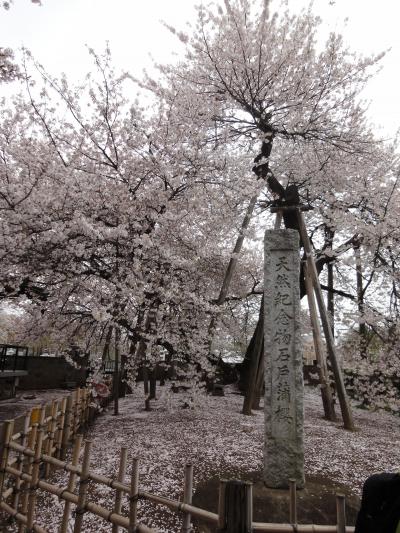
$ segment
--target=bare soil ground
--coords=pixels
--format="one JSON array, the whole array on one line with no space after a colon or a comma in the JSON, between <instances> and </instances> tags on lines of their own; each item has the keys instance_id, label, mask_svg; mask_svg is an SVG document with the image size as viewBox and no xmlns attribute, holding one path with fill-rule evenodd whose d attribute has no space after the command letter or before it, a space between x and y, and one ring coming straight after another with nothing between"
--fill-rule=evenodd
<instances>
[{"instance_id":1,"label":"bare soil ground","mask_svg":"<svg viewBox=\"0 0 400 533\"><path fill-rule=\"evenodd\" d=\"M58 399L71 394L71 390L61 389L53 389L51 390L41 390L19 391L15 398L0 401L0 424L9 419L14 419L25 414L33 407L34 407L49 403L54 399Z\"/></svg>"}]
</instances>

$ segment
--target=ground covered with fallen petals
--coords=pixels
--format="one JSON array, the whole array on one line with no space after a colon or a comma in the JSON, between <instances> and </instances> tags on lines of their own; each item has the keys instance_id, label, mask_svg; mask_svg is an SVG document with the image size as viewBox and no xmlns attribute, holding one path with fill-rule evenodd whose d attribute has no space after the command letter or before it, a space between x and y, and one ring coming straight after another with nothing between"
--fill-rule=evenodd
<instances>
[{"instance_id":1,"label":"ground covered with fallen petals","mask_svg":"<svg viewBox=\"0 0 400 533\"><path fill-rule=\"evenodd\" d=\"M152 402L152 411L144 411L143 391L139 387L130 395L120 400L120 416L113 416L111 405L106 413L98 418L87 436L93 440L91 469L106 476L116 477L120 447L127 446L130 459L137 456L140 460L140 489L177 499L182 498L184 467L187 462L194 464L194 486L216 476L246 479L246 474L262 469L263 423L263 411L257 411L250 417L241 414L243 398L232 388L228 388L224 397L201 395L195 399L194 408L182 408L186 401L184 395L171 393L168 385L159 388L158 400ZM305 399L305 475L323 475L346 485L355 494L359 494L364 479L373 472L400 470L400 418L383 412L370 412L353 407L357 431L349 432L342 429L340 422L334 423L322 419L322 402L317 390L307 387ZM140 522L165 533L180 531L181 518L162 507L140 501L139 508ZM40 523L50 531L57 531L63 506L56 497L41 499ZM89 487L90 500L112 509L113 501L109 488ZM86 514L83 531L111 531L110 525ZM54 480L61 485L65 480L61 474L55 474ZM127 503L122 509L127 514Z\"/></svg>"}]
</instances>

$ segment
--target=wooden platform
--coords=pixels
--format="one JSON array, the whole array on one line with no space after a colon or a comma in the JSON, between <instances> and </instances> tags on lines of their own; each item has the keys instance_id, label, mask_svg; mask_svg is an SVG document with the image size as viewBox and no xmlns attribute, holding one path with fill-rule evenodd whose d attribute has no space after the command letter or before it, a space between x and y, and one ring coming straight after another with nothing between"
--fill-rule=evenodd
<instances>
[{"instance_id":1,"label":"wooden platform","mask_svg":"<svg viewBox=\"0 0 400 533\"><path fill-rule=\"evenodd\" d=\"M20 377L28 376L28 372L25 370L2 370L0 373L0 400L8 399L14 397L16 392L16 388L18 385Z\"/></svg>"},{"instance_id":2,"label":"wooden platform","mask_svg":"<svg viewBox=\"0 0 400 533\"><path fill-rule=\"evenodd\" d=\"M0 371L0 380L3 379L8 379L14 377L20 377L28 375L28 372L25 370L3 370L5 371Z\"/></svg>"}]
</instances>

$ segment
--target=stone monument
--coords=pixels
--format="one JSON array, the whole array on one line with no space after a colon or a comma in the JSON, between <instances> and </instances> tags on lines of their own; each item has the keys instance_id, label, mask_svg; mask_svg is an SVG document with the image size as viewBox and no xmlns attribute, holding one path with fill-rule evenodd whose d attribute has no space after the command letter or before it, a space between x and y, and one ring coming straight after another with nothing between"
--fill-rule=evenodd
<instances>
[{"instance_id":1,"label":"stone monument","mask_svg":"<svg viewBox=\"0 0 400 533\"><path fill-rule=\"evenodd\" d=\"M300 306L299 283L300 262L299 253L299 233L295 230L278 230L266 230L265 239L264 327L265 365L265 430L264 453L264 483L270 488L287 488L289 479L294 479L299 488L304 487L303 404L304 389L303 384L303 367L300 332Z\"/></svg>"}]
</instances>

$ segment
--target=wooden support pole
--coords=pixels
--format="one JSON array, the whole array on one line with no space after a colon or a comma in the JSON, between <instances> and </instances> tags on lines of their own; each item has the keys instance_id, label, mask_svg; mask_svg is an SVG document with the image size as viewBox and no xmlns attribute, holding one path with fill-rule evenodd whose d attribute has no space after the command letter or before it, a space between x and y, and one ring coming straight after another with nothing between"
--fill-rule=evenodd
<instances>
[{"instance_id":1,"label":"wooden support pole","mask_svg":"<svg viewBox=\"0 0 400 533\"><path fill-rule=\"evenodd\" d=\"M14 427L14 420L7 420L4 424L4 434L2 445L1 463L0 472L0 501L3 500L3 493L5 489L6 467L8 463L9 453L9 445L11 440Z\"/></svg>"},{"instance_id":2,"label":"wooden support pole","mask_svg":"<svg viewBox=\"0 0 400 533\"><path fill-rule=\"evenodd\" d=\"M337 533L346 533L346 525L345 502L345 496L342 494L336 494L336 502L337 524Z\"/></svg>"},{"instance_id":3,"label":"wooden support pole","mask_svg":"<svg viewBox=\"0 0 400 533\"><path fill-rule=\"evenodd\" d=\"M322 400L325 418L332 421L336 421L336 416L334 408L334 402L330 385L327 365L320 326L318 318L313 285L309 268L306 261L304 264L304 276L308 302L313 338L320 384Z\"/></svg>"},{"instance_id":4,"label":"wooden support pole","mask_svg":"<svg viewBox=\"0 0 400 533\"><path fill-rule=\"evenodd\" d=\"M34 522L36 500L40 469L40 461L42 450L44 431L44 427L46 412L45 406L42 406L40 414L40 418L38 426L37 435L35 446L35 452L33 460L32 472L32 476L29 488L28 502L27 519L27 529L32 530Z\"/></svg>"},{"instance_id":5,"label":"wooden support pole","mask_svg":"<svg viewBox=\"0 0 400 533\"><path fill-rule=\"evenodd\" d=\"M235 480L225 482L220 488L219 513L217 532L225 531L231 533L251 533L252 529L252 483Z\"/></svg>"},{"instance_id":6,"label":"wooden support pole","mask_svg":"<svg viewBox=\"0 0 400 533\"><path fill-rule=\"evenodd\" d=\"M240 254L244 240L245 235L248 227L257 201L258 195L254 195L250 200L249 204L246 211L245 217L242 223L241 229L233 250L231 256L228 267L226 271L222 286L217 300L216 305L222 305L225 301L229 288L236 266L238 259L238 255Z\"/></svg>"},{"instance_id":7,"label":"wooden support pole","mask_svg":"<svg viewBox=\"0 0 400 533\"><path fill-rule=\"evenodd\" d=\"M78 533L82 532L83 518L86 508L86 498L89 479L90 458L91 446L92 442L88 439L85 443L81 474L79 484L78 500L76 510L76 515L73 533Z\"/></svg>"},{"instance_id":8,"label":"wooden support pole","mask_svg":"<svg viewBox=\"0 0 400 533\"><path fill-rule=\"evenodd\" d=\"M248 228L257 200L259 194L255 194L250 200L241 228L230 258L228 266L225 273L223 281L218 298L216 302L216 306L220 306L225 302L231 282L234 273L237 265L238 260L243 244L247 228ZM209 346L210 351L211 351L213 340L215 333L218 320L217 315L214 315L210 322L208 330Z\"/></svg>"},{"instance_id":9,"label":"wooden support pole","mask_svg":"<svg viewBox=\"0 0 400 533\"><path fill-rule=\"evenodd\" d=\"M366 337L367 333L367 328L365 320L365 309L364 294L365 290L363 287L363 272L361 254L360 245L361 245L359 240L357 243L353 245L354 255L355 253L356 273L357 301L359 328L359 352L362 359L367 359L367 352L368 342Z\"/></svg>"},{"instance_id":10,"label":"wooden support pole","mask_svg":"<svg viewBox=\"0 0 400 533\"><path fill-rule=\"evenodd\" d=\"M121 450L119 466L118 474L118 478L117 478L120 483L123 483L125 478L127 462L127 448L122 446ZM122 492L120 489L116 489L114 508L114 514L120 514L122 505ZM114 524L112 528L112 533L118 533L119 529L118 525Z\"/></svg>"},{"instance_id":11,"label":"wooden support pole","mask_svg":"<svg viewBox=\"0 0 400 533\"><path fill-rule=\"evenodd\" d=\"M60 529L60 533L67 533L68 529L70 514L71 503L67 500L66 500L64 508L62 520ZM82 435L77 435L75 441L73 450L71 464L76 467L79 463L79 456L82 444L83 439ZM71 493L75 491L77 474L74 472L70 472L68 484L66 490Z\"/></svg>"},{"instance_id":12,"label":"wooden support pole","mask_svg":"<svg viewBox=\"0 0 400 533\"><path fill-rule=\"evenodd\" d=\"M184 490L183 498L183 502L188 504L192 504L193 482L193 465L188 463L185 467ZM190 512L185 512L184 515L182 525L182 533L189 533L192 531L191 522L191 516Z\"/></svg>"},{"instance_id":13,"label":"wooden support pole","mask_svg":"<svg viewBox=\"0 0 400 533\"><path fill-rule=\"evenodd\" d=\"M132 467L130 488L129 505L129 524L128 533L135 533L137 526L137 506L139 491L139 460L135 457L132 462Z\"/></svg>"},{"instance_id":14,"label":"wooden support pole","mask_svg":"<svg viewBox=\"0 0 400 533\"><path fill-rule=\"evenodd\" d=\"M319 281L318 273L316 267L302 212L297 208L297 215L301 237L303 244L311 277L313 284L322 324L328 352L334 375L344 426L345 429L354 431L355 428L350 404L347 396L341 371L337 357L331 328L328 315Z\"/></svg>"},{"instance_id":15,"label":"wooden support pole","mask_svg":"<svg viewBox=\"0 0 400 533\"><path fill-rule=\"evenodd\" d=\"M293 479L289 479L289 485L290 507L290 523L296 525L297 523L297 502L296 485L296 481Z\"/></svg>"}]
</instances>

